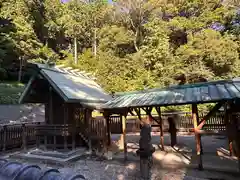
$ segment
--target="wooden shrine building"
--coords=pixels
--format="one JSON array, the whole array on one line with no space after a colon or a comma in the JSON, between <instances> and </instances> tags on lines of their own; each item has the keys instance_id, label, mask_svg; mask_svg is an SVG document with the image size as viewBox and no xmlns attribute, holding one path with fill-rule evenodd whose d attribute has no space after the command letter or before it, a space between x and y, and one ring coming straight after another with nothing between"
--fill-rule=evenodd
<instances>
[{"instance_id":1,"label":"wooden shrine building","mask_svg":"<svg viewBox=\"0 0 240 180\"><path fill-rule=\"evenodd\" d=\"M89 143L89 138L92 133L98 133L93 131L90 133L89 124L91 120L92 111L100 107L112 98L112 97L105 93L103 89L90 77L86 74L70 68L63 68L56 66L52 66L41 64L28 64L27 69L32 71L32 76L19 100L20 103L41 103L45 105L45 123L38 126L36 132L38 139L37 146L45 145L42 147L51 149L62 148L66 149L73 148Z\"/></svg>"},{"instance_id":2,"label":"wooden shrine building","mask_svg":"<svg viewBox=\"0 0 240 180\"><path fill-rule=\"evenodd\" d=\"M163 89L156 89L134 92L128 92L116 97L105 104L104 107L105 117L108 118L113 114L118 114L122 116L122 135L125 158L127 158L126 133L126 117L128 113L135 114L141 122L141 118L140 109L144 110L148 116L150 118L158 123L160 128L160 141L163 151L164 149L162 120L161 115L161 107L165 106L192 105L193 132L195 132L196 142L196 151L198 159L199 169L203 169L202 158L203 150L201 140L201 135L216 134L222 133L228 136L229 140L229 149L231 154L233 147L232 145L235 141L235 149L237 149L237 156L239 160L239 166L240 164L240 120L239 115L240 111L239 106L240 90L240 79L234 79L232 80L227 80L181 85L173 86ZM204 125L208 119L218 111L220 107L224 107L225 132L219 132L208 130L204 130ZM215 106L201 119L199 118L198 111L198 104L203 104L205 103L215 103ZM159 118L154 118L151 113L154 107L158 114Z\"/></svg>"}]
</instances>

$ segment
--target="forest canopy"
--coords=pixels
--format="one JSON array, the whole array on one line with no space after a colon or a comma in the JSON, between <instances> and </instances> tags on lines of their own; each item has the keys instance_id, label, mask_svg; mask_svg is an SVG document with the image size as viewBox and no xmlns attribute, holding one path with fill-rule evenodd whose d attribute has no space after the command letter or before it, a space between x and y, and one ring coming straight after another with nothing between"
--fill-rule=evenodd
<instances>
[{"instance_id":1,"label":"forest canopy","mask_svg":"<svg viewBox=\"0 0 240 180\"><path fill-rule=\"evenodd\" d=\"M95 0L90 1L70 0L0 0L0 80L13 78L11 73L23 66L28 62L38 62L45 63L54 62L58 64L63 64L89 72L93 74L106 91L113 92L139 90L147 88L168 86L182 80L190 83L204 80L225 79L240 76L240 1L234 0L138 0L117 0L113 1Z\"/></svg>"}]
</instances>

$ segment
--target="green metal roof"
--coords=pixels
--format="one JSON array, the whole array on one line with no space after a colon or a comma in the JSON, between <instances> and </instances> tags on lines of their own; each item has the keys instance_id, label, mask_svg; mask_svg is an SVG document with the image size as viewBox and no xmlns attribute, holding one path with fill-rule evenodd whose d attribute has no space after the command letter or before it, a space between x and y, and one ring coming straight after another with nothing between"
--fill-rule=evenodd
<instances>
[{"instance_id":1,"label":"green metal roof","mask_svg":"<svg viewBox=\"0 0 240 180\"><path fill-rule=\"evenodd\" d=\"M63 68L56 66L50 67L46 65L35 63L37 64L31 64L31 67L37 68L40 75L47 80L50 84L56 91L65 101L66 102L86 103L87 107L89 105L94 105L94 106L99 103L105 103L113 98L105 92L94 80L93 78L89 77L86 73L77 71L70 68ZM29 90L31 82L30 80L24 92L22 96L25 96L29 91ZM21 97L20 101L25 98Z\"/></svg>"},{"instance_id":2,"label":"green metal roof","mask_svg":"<svg viewBox=\"0 0 240 180\"><path fill-rule=\"evenodd\" d=\"M191 104L195 104L217 102L225 100L230 100L240 98L240 79L234 79L232 80L225 80L208 82L192 84L174 86L163 89L153 89L145 91L132 92L126 93L115 98L111 100L104 105L104 109L114 109L132 107L162 106L178 105Z\"/></svg>"}]
</instances>

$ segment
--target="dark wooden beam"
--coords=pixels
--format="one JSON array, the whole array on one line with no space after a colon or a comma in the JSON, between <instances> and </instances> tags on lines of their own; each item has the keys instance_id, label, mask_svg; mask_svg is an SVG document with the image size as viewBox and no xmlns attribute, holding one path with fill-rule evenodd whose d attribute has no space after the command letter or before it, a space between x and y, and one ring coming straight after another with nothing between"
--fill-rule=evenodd
<instances>
[{"instance_id":1,"label":"dark wooden beam","mask_svg":"<svg viewBox=\"0 0 240 180\"><path fill-rule=\"evenodd\" d=\"M118 109L104 109L104 113L110 115L108 116L115 114L127 114L128 112L128 108L120 108Z\"/></svg>"},{"instance_id":2,"label":"dark wooden beam","mask_svg":"<svg viewBox=\"0 0 240 180\"><path fill-rule=\"evenodd\" d=\"M202 128L208 119L215 113L216 113L217 109L218 111L220 107L223 107L221 106L225 103L224 102L220 102L218 103L211 109L207 115L205 115L199 123L197 127L194 129L197 131L201 129L202 129Z\"/></svg>"},{"instance_id":3,"label":"dark wooden beam","mask_svg":"<svg viewBox=\"0 0 240 180\"><path fill-rule=\"evenodd\" d=\"M201 151L201 139L200 134L199 134L195 131L196 147L197 154L198 166L199 170L203 170L202 158ZM198 126L197 115L198 113L197 104L192 104L192 117L195 130Z\"/></svg>"},{"instance_id":4,"label":"dark wooden beam","mask_svg":"<svg viewBox=\"0 0 240 180\"><path fill-rule=\"evenodd\" d=\"M104 117L106 121L107 136L107 146L110 146L111 144L111 137L110 122L110 116L106 115L104 115Z\"/></svg>"},{"instance_id":5,"label":"dark wooden beam","mask_svg":"<svg viewBox=\"0 0 240 180\"><path fill-rule=\"evenodd\" d=\"M151 115L152 108L147 109L149 108L142 108L150 118L151 118L159 124L161 123L155 118Z\"/></svg>"},{"instance_id":6,"label":"dark wooden beam","mask_svg":"<svg viewBox=\"0 0 240 180\"><path fill-rule=\"evenodd\" d=\"M133 109L131 108L128 109L129 113L133 116L137 116L133 113Z\"/></svg>"},{"instance_id":7,"label":"dark wooden beam","mask_svg":"<svg viewBox=\"0 0 240 180\"><path fill-rule=\"evenodd\" d=\"M139 120L142 121L140 108L134 108L134 112L135 111L137 115Z\"/></svg>"},{"instance_id":8,"label":"dark wooden beam","mask_svg":"<svg viewBox=\"0 0 240 180\"><path fill-rule=\"evenodd\" d=\"M230 155L231 157L233 153L232 140L231 138L230 140L229 131L230 133L229 124L229 115L227 111L228 102L227 104L227 101L224 105L224 121L226 128L227 135L228 139L228 142Z\"/></svg>"}]
</instances>

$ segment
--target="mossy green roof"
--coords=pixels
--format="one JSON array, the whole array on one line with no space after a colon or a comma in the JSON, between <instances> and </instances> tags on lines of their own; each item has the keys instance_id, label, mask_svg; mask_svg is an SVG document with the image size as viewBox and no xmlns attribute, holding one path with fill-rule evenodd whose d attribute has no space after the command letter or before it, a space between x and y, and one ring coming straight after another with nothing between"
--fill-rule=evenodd
<instances>
[{"instance_id":1,"label":"mossy green roof","mask_svg":"<svg viewBox=\"0 0 240 180\"><path fill-rule=\"evenodd\" d=\"M180 105L191 104L196 104L216 102L227 100L231 100L240 98L240 79L235 79L231 80L226 80L207 82L191 84L172 86L167 88L161 89L154 89L142 91L121 93L116 97L105 104L104 108L107 109L134 107L160 106Z\"/></svg>"}]
</instances>

